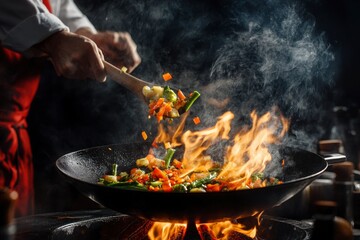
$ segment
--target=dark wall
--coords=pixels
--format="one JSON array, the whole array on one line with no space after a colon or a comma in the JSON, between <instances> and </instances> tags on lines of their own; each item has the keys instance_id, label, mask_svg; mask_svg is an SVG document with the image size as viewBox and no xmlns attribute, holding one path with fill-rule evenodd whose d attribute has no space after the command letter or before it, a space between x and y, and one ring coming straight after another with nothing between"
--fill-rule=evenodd
<instances>
[{"instance_id":1,"label":"dark wall","mask_svg":"<svg viewBox=\"0 0 360 240\"><path fill-rule=\"evenodd\" d=\"M333 90L335 104L339 105L352 106L359 109L360 101L360 96L359 92L360 88L360 61L359 57L360 51L360 16L358 13L358 9L360 9L360 2L352 0L338 1L334 0L322 1L316 0L318 1L308 1L306 4L308 11L313 14L316 20L316 26L319 31L324 31L333 50L336 55L336 63L337 61L335 81L336 79L336 86Z\"/></svg>"}]
</instances>

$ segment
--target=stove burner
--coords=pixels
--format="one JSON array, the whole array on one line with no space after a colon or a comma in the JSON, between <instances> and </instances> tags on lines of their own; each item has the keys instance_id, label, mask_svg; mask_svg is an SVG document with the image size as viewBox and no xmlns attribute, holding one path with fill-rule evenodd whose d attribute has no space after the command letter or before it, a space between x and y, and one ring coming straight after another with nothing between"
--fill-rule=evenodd
<instances>
[{"instance_id":1,"label":"stove burner","mask_svg":"<svg viewBox=\"0 0 360 240\"><path fill-rule=\"evenodd\" d=\"M137 240L148 240L147 233L150 229L152 225L152 222L140 219L133 217L122 215L117 216L102 217L73 223L72 223L59 227L53 231L51 240L70 240L74 239L95 240L118 240L122 239Z\"/></svg>"},{"instance_id":2,"label":"stove burner","mask_svg":"<svg viewBox=\"0 0 360 240\"><path fill-rule=\"evenodd\" d=\"M69 224L59 227L53 231L51 240L74 240L78 239L95 240L117 240L121 239L138 240L148 240L147 233L150 229L152 225L152 222L124 215L118 216L103 217ZM302 223L295 221L264 216L257 235L255 239L260 240L297 240L310 239L310 234L311 228L309 224ZM232 234L230 239L237 240L250 240L252 239L239 233ZM201 239L195 236L196 235L186 236L186 239ZM203 235L204 240L209 238ZM182 239L181 236L174 239Z\"/></svg>"},{"instance_id":3,"label":"stove burner","mask_svg":"<svg viewBox=\"0 0 360 240\"><path fill-rule=\"evenodd\" d=\"M88 240L96 239L97 240L119 240L123 239L138 240L148 239L147 233L152 226L153 222L121 214L109 209L55 213L40 214L16 219L17 233L14 240L36 240L40 239L63 240L81 239ZM261 225L257 232L256 240L297 240L310 239L312 227L309 223L301 221L290 220L276 217L262 216L262 220ZM236 239L247 240L251 238L237 233L232 235L230 239ZM198 238L191 236L186 237L193 240ZM203 234L204 239L211 239Z\"/></svg>"}]
</instances>

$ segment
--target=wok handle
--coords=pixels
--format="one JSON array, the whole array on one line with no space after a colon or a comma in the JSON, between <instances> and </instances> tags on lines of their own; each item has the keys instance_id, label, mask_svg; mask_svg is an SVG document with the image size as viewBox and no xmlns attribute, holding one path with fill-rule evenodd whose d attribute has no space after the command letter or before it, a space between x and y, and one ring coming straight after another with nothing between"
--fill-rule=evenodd
<instances>
[{"instance_id":1,"label":"wok handle","mask_svg":"<svg viewBox=\"0 0 360 240\"><path fill-rule=\"evenodd\" d=\"M337 163L344 162L346 161L346 156L342 154L336 153L333 153L329 154L323 154L319 155L322 156L328 163L330 165ZM360 181L360 171L355 169L354 171L353 169L354 179L354 180L359 181Z\"/></svg>"},{"instance_id":2,"label":"wok handle","mask_svg":"<svg viewBox=\"0 0 360 240\"><path fill-rule=\"evenodd\" d=\"M346 156L342 154L336 153L328 153L330 154L325 154L321 155L328 164L330 165L338 163L345 162L346 160Z\"/></svg>"}]
</instances>

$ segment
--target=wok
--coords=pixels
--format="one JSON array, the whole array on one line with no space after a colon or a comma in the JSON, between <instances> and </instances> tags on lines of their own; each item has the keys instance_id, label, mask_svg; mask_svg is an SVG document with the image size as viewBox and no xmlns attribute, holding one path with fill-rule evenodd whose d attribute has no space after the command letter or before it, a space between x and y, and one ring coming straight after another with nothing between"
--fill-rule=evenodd
<instances>
[{"instance_id":1,"label":"wok","mask_svg":"<svg viewBox=\"0 0 360 240\"><path fill-rule=\"evenodd\" d=\"M150 145L142 143L133 143L131 144L121 144L102 146L81 150L64 155L56 161L56 165L61 174L82 193L94 201L106 207L122 213L154 221L179 222L193 221L198 222L205 222L222 221L242 217L246 217L281 204L302 190L327 169L329 163L344 161L345 157L341 155L329 158L304 150L285 147L280 151L285 162L285 166L281 168L279 177L284 180L284 184L260 188L223 192L196 193L162 192L152 192L121 189L97 184L98 179L106 173L111 172L112 163L117 163L120 171L127 171L135 166L135 159L146 156ZM276 164L275 159L271 162Z\"/></svg>"}]
</instances>

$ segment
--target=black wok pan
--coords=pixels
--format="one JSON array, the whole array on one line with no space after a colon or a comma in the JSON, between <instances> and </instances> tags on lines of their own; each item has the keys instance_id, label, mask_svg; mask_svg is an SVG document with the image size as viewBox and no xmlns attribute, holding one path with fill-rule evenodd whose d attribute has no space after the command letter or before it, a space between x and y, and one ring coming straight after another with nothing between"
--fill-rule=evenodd
<instances>
[{"instance_id":1,"label":"black wok pan","mask_svg":"<svg viewBox=\"0 0 360 240\"><path fill-rule=\"evenodd\" d=\"M285 165L280 171L279 177L284 180L283 184L261 188L224 192L195 193L163 192L151 192L132 190L126 190L97 184L98 179L109 172L113 163L118 163L120 172L134 168L136 159L146 156L149 149L149 145L142 143L103 146L82 150L64 155L57 160L56 165L61 174L81 192L91 199L108 208L127 214L154 221L179 222L191 221L204 222L221 221L249 216L257 212L277 206L290 198L303 189L327 169L328 161L335 162L344 161L345 157L324 158L308 151L290 148L284 148L281 153L285 161Z\"/></svg>"}]
</instances>

